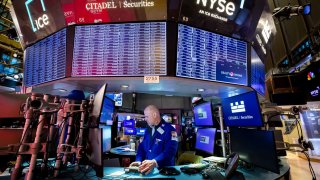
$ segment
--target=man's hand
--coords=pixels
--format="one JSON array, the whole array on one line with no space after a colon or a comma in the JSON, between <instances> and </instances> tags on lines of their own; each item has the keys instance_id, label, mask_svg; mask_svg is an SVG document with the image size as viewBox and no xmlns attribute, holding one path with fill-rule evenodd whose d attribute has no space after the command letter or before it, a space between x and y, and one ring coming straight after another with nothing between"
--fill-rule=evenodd
<instances>
[{"instance_id":1,"label":"man's hand","mask_svg":"<svg viewBox=\"0 0 320 180\"><path fill-rule=\"evenodd\" d=\"M150 173L153 169L153 168L157 166L156 161L154 160L144 160L140 166L139 169L140 172L146 174L146 175Z\"/></svg>"},{"instance_id":2,"label":"man's hand","mask_svg":"<svg viewBox=\"0 0 320 180\"><path fill-rule=\"evenodd\" d=\"M140 161L135 161L137 162L132 162L129 167L138 167L142 164L141 163Z\"/></svg>"}]
</instances>

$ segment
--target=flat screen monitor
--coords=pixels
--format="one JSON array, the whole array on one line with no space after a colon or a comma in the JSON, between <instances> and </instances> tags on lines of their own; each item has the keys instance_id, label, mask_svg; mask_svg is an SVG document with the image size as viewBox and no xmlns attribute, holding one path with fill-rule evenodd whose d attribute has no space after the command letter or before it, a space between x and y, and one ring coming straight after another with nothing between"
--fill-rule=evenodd
<instances>
[{"instance_id":1,"label":"flat screen monitor","mask_svg":"<svg viewBox=\"0 0 320 180\"><path fill-rule=\"evenodd\" d=\"M102 109L101 110L100 119L100 123L105 123L107 125L112 125L113 119L113 115L115 107L114 102L111 98L110 100L107 96L104 96Z\"/></svg>"},{"instance_id":2,"label":"flat screen monitor","mask_svg":"<svg viewBox=\"0 0 320 180\"><path fill-rule=\"evenodd\" d=\"M200 104L194 107L194 120L195 126L214 126L215 124L213 120L213 116L212 111L211 102L206 102L201 104Z\"/></svg>"},{"instance_id":3,"label":"flat screen monitor","mask_svg":"<svg viewBox=\"0 0 320 180\"><path fill-rule=\"evenodd\" d=\"M251 91L253 92L250 92L238 95L223 99L222 102L222 106L224 122L225 126L247 127L259 127L263 125L263 121L261 113L259 101L257 95L255 91Z\"/></svg>"},{"instance_id":4,"label":"flat screen monitor","mask_svg":"<svg viewBox=\"0 0 320 180\"><path fill-rule=\"evenodd\" d=\"M230 128L230 135L231 151L238 153L241 159L246 162L251 163L255 165L265 169L279 174L279 167L277 158L276 147L273 131L261 131L253 129Z\"/></svg>"},{"instance_id":5,"label":"flat screen monitor","mask_svg":"<svg viewBox=\"0 0 320 180\"><path fill-rule=\"evenodd\" d=\"M123 123L123 127L129 127L134 128L135 126L135 120L131 119L129 120L124 120Z\"/></svg>"},{"instance_id":6,"label":"flat screen monitor","mask_svg":"<svg viewBox=\"0 0 320 180\"><path fill-rule=\"evenodd\" d=\"M111 99L114 100L115 104L115 106L121 107L122 105L122 99L123 93L106 93L106 96Z\"/></svg>"},{"instance_id":7,"label":"flat screen monitor","mask_svg":"<svg viewBox=\"0 0 320 180\"><path fill-rule=\"evenodd\" d=\"M161 113L161 117L165 122L169 123L173 123L173 116L175 115L168 113L163 113L162 115Z\"/></svg>"},{"instance_id":8,"label":"flat screen monitor","mask_svg":"<svg viewBox=\"0 0 320 180\"><path fill-rule=\"evenodd\" d=\"M136 128L125 127L124 130L124 135L136 135L137 133L137 132Z\"/></svg>"},{"instance_id":9,"label":"flat screen monitor","mask_svg":"<svg viewBox=\"0 0 320 180\"><path fill-rule=\"evenodd\" d=\"M215 140L216 128L199 128L197 131L196 140L196 144L195 148L201 152L204 152L209 154L212 155L214 154L214 144Z\"/></svg>"},{"instance_id":10,"label":"flat screen monitor","mask_svg":"<svg viewBox=\"0 0 320 180\"><path fill-rule=\"evenodd\" d=\"M146 128L136 128L136 135L139 136L144 136L145 132L146 132Z\"/></svg>"},{"instance_id":11,"label":"flat screen monitor","mask_svg":"<svg viewBox=\"0 0 320 180\"><path fill-rule=\"evenodd\" d=\"M111 147L111 135L112 137L111 132L112 134L111 126L105 126L101 127L102 129L102 151L103 153L108 152L110 151Z\"/></svg>"}]
</instances>

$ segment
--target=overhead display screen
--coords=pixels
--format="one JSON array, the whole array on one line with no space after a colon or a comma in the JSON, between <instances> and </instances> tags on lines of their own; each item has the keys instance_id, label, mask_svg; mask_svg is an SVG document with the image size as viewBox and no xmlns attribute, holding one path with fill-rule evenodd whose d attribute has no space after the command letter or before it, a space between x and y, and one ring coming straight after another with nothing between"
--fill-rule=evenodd
<instances>
[{"instance_id":1,"label":"overhead display screen","mask_svg":"<svg viewBox=\"0 0 320 180\"><path fill-rule=\"evenodd\" d=\"M22 36L18 37L23 41L21 41L23 46L28 45L49 35L61 29L66 25L64 16L63 11L60 5L60 0L27 0L23 1L19 0L12 0L12 4L14 8L15 13L20 29Z\"/></svg>"},{"instance_id":2,"label":"overhead display screen","mask_svg":"<svg viewBox=\"0 0 320 180\"><path fill-rule=\"evenodd\" d=\"M265 66L262 61L257 54L253 48L251 48L251 87L255 89L260 95L265 96Z\"/></svg>"},{"instance_id":3,"label":"overhead display screen","mask_svg":"<svg viewBox=\"0 0 320 180\"><path fill-rule=\"evenodd\" d=\"M72 70L72 76L133 76L156 75L166 75L166 23L162 22L155 22L151 23L142 23L120 24L111 24L88 26L82 26L76 27L75 34L73 59Z\"/></svg>"},{"instance_id":4,"label":"overhead display screen","mask_svg":"<svg viewBox=\"0 0 320 180\"><path fill-rule=\"evenodd\" d=\"M242 41L220 35L184 25L180 24L179 23L178 38L177 68L176 76L181 77L193 78L197 79L230 83L242 85L247 85L247 43Z\"/></svg>"},{"instance_id":5,"label":"overhead display screen","mask_svg":"<svg viewBox=\"0 0 320 180\"><path fill-rule=\"evenodd\" d=\"M31 86L58 79L66 77L66 29L64 29L52 35L45 39L40 41L29 47L25 51L24 74L24 84L27 86Z\"/></svg>"},{"instance_id":6,"label":"overhead display screen","mask_svg":"<svg viewBox=\"0 0 320 180\"><path fill-rule=\"evenodd\" d=\"M68 25L75 24L89 24L98 23L121 22L144 21L162 20L166 20L167 16L167 0L109 0L62 0L62 7L65 13L66 21Z\"/></svg>"},{"instance_id":7,"label":"overhead display screen","mask_svg":"<svg viewBox=\"0 0 320 180\"><path fill-rule=\"evenodd\" d=\"M240 37L246 40L250 40L254 34L256 28L260 17L265 5L268 2L265 0L259 0L257 1L249 0L188 0L182 0L181 8L180 10L179 21L197 27L219 33L229 36L233 36Z\"/></svg>"}]
</instances>

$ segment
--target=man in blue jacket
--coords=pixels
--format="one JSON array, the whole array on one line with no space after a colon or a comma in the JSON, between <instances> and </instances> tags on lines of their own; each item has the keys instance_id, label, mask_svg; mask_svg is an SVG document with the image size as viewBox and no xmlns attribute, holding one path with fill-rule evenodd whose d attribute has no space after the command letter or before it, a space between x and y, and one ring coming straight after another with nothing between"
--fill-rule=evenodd
<instances>
[{"instance_id":1,"label":"man in blue jacket","mask_svg":"<svg viewBox=\"0 0 320 180\"><path fill-rule=\"evenodd\" d=\"M161 119L159 111L157 107L153 105L150 105L145 108L144 112L145 118L150 128L146 130L143 140L139 145L136 157L136 161L129 166L139 166L139 172L146 174L148 174L156 167L161 168L165 166L175 166L175 155L177 151L178 143L177 134L175 128Z\"/></svg>"}]
</instances>

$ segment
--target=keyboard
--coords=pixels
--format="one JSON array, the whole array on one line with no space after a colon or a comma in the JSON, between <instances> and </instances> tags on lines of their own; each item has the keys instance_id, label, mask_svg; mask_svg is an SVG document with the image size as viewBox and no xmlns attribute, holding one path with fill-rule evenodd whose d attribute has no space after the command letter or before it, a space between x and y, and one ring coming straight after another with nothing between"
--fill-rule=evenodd
<instances>
[{"instance_id":1,"label":"keyboard","mask_svg":"<svg viewBox=\"0 0 320 180\"><path fill-rule=\"evenodd\" d=\"M207 175L207 179L221 180L225 180L226 178L221 174L219 170L215 169L213 170L207 170L204 172L203 173ZM203 176L204 178L204 175Z\"/></svg>"}]
</instances>

